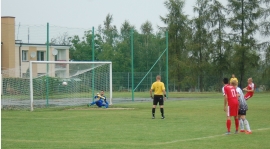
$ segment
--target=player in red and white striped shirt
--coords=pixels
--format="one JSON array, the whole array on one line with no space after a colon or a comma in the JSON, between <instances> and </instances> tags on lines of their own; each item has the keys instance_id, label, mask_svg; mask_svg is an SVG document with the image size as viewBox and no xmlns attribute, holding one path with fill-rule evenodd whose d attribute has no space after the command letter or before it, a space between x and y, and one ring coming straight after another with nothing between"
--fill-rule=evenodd
<instances>
[{"instance_id":1,"label":"player in red and white striped shirt","mask_svg":"<svg viewBox=\"0 0 270 149\"><path fill-rule=\"evenodd\" d=\"M244 97L245 99L246 100L247 100L253 96L254 92L255 85L254 84L252 78L248 78L248 82L247 80L248 84L249 85L245 88L243 90L247 92Z\"/></svg>"},{"instance_id":2,"label":"player in red and white striped shirt","mask_svg":"<svg viewBox=\"0 0 270 149\"><path fill-rule=\"evenodd\" d=\"M246 118L246 111L248 110L248 106L246 100L244 99L244 95L242 91L238 86L238 83L235 81L234 81L230 84L233 85L235 87L238 95L239 106L238 115L239 122L240 128L240 132L244 132L247 134L252 134L248 120ZM245 132L245 127L246 127L246 131Z\"/></svg>"}]
</instances>

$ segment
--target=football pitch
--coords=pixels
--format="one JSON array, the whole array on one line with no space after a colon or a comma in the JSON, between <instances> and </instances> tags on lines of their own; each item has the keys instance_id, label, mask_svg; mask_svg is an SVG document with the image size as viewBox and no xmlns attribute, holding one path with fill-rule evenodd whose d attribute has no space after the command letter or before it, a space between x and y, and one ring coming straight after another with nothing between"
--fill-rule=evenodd
<instances>
[{"instance_id":1,"label":"football pitch","mask_svg":"<svg viewBox=\"0 0 270 149\"><path fill-rule=\"evenodd\" d=\"M247 119L249 122L253 133L249 135L243 133L227 135L224 135L226 131L226 116L223 110L223 98L221 93L206 93L202 94L176 93L169 93L174 99L165 101L165 115L166 119L161 119L159 108L156 109L156 119L151 119L151 109L152 103L149 101L138 102L118 103L107 109L92 107L85 107L54 108L36 109L32 112L23 110L1 110L1 146L3 149L12 148L12 149L19 148L60 148L89 149L102 148L129 149L160 148L164 149L171 148L203 149L210 148L218 149L227 148L259 148L261 149L270 147L270 93L256 93L253 98L248 100L249 109L247 112ZM235 130L234 119L232 122L231 132Z\"/></svg>"}]
</instances>

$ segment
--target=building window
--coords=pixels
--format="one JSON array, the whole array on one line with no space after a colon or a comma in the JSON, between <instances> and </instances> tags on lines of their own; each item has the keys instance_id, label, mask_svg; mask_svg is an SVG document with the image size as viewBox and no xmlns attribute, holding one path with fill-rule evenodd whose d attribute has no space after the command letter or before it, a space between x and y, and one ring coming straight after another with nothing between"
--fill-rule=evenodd
<instances>
[{"instance_id":1,"label":"building window","mask_svg":"<svg viewBox=\"0 0 270 149\"><path fill-rule=\"evenodd\" d=\"M22 50L22 61L28 61L28 51L24 50Z\"/></svg>"},{"instance_id":2,"label":"building window","mask_svg":"<svg viewBox=\"0 0 270 149\"><path fill-rule=\"evenodd\" d=\"M55 55L55 61L59 60L58 59L58 57L59 56Z\"/></svg>"},{"instance_id":3,"label":"building window","mask_svg":"<svg viewBox=\"0 0 270 149\"><path fill-rule=\"evenodd\" d=\"M45 52L43 51L37 51L37 61L44 61L45 59Z\"/></svg>"},{"instance_id":4,"label":"building window","mask_svg":"<svg viewBox=\"0 0 270 149\"><path fill-rule=\"evenodd\" d=\"M66 50L60 49L56 49L58 50L57 59L59 61L66 61L67 60L66 55Z\"/></svg>"}]
</instances>

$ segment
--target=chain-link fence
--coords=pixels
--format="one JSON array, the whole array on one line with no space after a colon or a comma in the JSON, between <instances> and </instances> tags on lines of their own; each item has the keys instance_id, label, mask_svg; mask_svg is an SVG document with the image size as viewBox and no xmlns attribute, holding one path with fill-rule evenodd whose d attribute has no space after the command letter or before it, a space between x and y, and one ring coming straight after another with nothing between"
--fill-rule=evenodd
<instances>
[{"instance_id":1,"label":"chain-link fence","mask_svg":"<svg viewBox=\"0 0 270 149\"><path fill-rule=\"evenodd\" d=\"M15 30L15 40L18 40L25 44L46 44L47 42L47 37L49 38L49 42L52 46L52 44L61 45L71 45L71 40L70 42L71 37L77 36L81 38L89 31L91 31L91 28L76 28L59 26L51 25L48 24L48 27L46 24L40 25L30 25L22 24L18 23L20 24L15 24L14 28Z\"/></svg>"},{"instance_id":2,"label":"chain-link fence","mask_svg":"<svg viewBox=\"0 0 270 149\"><path fill-rule=\"evenodd\" d=\"M174 81L169 78L169 84L168 88L170 92L201 92L200 89L200 82L203 83L202 92L220 92L223 85L222 80L223 78L216 76L203 76L203 81L199 81L200 77L199 76L195 77L189 77L187 75L185 80L179 83ZM150 89L153 82L156 81L156 75L166 76L166 72L150 72L140 84L139 83L145 75L148 72L135 72L134 75L135 85L136 89L135 92L148 92ZM131 80L131 72L113 72L113 91L116 92L130 92L132 91ZM255 91L258 92L262 92L268 90L267 85L262 84L256 81L258 81L256 77L255 76L254 82L256 86ZM246 86L247 82L242 83ZM163 78L162 77L162 81L165 82Z\"/></svg>"},{"instance_id":3,"label":"chain-link fence","mask_svg":"<svg viewBox=\"0 0 270 149\"><path fill-rule=\"evenodd\" d=\"M47 24L43 25L4 24L1 24L9 30L4 30L3 34L12 34L15 36L3 36L6 37L14 37L14 41L15 45L14 49L8 49L4 38L2 45L2 56L4 51L14 51L12 55L4 55L7 57L14 56L14 67L6 63L5 56L2 62L2 72L9 72L2 75L6 78L12 77L23 78L29 69L29 61L45 61L48 59L51 61L112 61L113 91L117 98L124 98L130 100L132 90L136 93L143 92L147 93L155 79L156 75L161 75L164 83L169 92L220 92L222 85L222 80L224 76L230 78L231 74L218 74L210 64L203 69L197 69L197 64L186 58L180 57L184 54L178 51L169 51L167 56L168 41L167 43L166 29L161 27L159 31L154 32L149 22L144 24L138 29L134 28L129 22L125 21L120 28L105 23L99 27L85 28L79 28L61 27ZM269 90L270 84L270 80L265 77L264 79L259 71L256 76L253 72L249 72L243 77L242 84L245 86L246 79L253 76L256 87L256 91L262 91ZM8 85L2 94L8 91L13 92ZM169 42L178 42L173 39L169 39ZM136 94L134 98L139 98ZM190 61L188 64L184 61ZM117 93L128 93L126 94L119 94ZM17 70L11 72L10 70Z\"/></svg>"}]
</instances>

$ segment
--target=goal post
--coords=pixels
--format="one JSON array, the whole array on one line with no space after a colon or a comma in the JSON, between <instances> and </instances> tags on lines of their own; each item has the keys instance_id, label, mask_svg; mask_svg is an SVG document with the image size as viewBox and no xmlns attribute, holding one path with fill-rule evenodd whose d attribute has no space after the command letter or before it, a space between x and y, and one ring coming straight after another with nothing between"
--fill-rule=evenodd
<instances>
[{"instance_id":1,"label":"goal post","mask_svg":"<svg viewBox=\"0 0 270 149\"><path fill-rule=\"evenodd\" d=\"M112 105L112 62L102 61L89 62L85 61L29 61L30 97L30 103L31 111L33 111L35 106L43 105L49 106L53 105L54 106L71 106L84 105L88 104L93 101L95 93L104 90L105 94L110 105Z\"/></svg>"}]
</instances>

